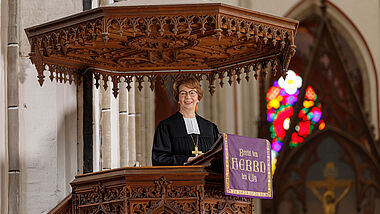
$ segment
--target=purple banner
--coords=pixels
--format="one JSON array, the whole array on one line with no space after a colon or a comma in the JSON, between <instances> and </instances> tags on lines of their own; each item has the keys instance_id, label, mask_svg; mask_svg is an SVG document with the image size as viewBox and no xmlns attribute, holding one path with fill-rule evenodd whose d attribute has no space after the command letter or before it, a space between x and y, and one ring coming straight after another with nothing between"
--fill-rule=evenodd
<instances>
[{"instance_id":1,"label":"purple banner","mask_svg":"<svg viewBox=\"0 0 380 214\"><path fill-rule=\"evenodd\" d=\"M223 133L224 141L223 145L224 147L224 170L225 190L225 194L228 195L271 199L273 197L272 184L271 153L271 146L268 140L227 134Z\"/></svg>"}]
</instances>

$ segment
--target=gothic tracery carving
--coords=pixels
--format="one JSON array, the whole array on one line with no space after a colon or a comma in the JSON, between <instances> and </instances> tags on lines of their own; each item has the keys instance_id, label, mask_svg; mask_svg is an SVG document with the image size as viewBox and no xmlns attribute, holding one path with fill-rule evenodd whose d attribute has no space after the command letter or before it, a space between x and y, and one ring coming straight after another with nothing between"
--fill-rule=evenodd
<instances>
[{"instance_id":1,"label":"gothic tracery carving","mask_svg":"<svg viewBox=\"0 0 380 214\"><path fill-rule=\"evenodd\" d=\"M254 71L261 73L267 69L277 70L286 69L295 50L294 41L294 36L298 23L293 21L280 19L252 12L248 15L239 9L219 4L208 5L204 4L205 12L195 11L190 7L181 8L181 15L173 9L161 9L161 13L148 11L141 15L134 15L134 9L126 7L114 8L99 8L94 14L100 11L107 15L93 15L94 18L87 18L92 14L74 16L63 21L54 21L55 24L60 23L64 26L45 30L45 26L38 26L26 29L31 46L30 58L37 68L39 83L43 85L45 66L51 73L50 78L61 82L78 83L82 72L88 71L101 76L106 75L111 76L113 83L119 83L115 79L125 76L133 76L132 81L145 80L144 76L155 74L170 75L179 71L193 75L204 75L210 82L210 93L214 92L213 87L216 74L225 72L235 75L246 66L254 66L261 65L262 69ZM113 91L116 98L118 94L118 84L116 84ZM223 12L211 12L216 8L223 9ZM155 84L151 84L152 91Z\"/></svg>"}]
</instances>

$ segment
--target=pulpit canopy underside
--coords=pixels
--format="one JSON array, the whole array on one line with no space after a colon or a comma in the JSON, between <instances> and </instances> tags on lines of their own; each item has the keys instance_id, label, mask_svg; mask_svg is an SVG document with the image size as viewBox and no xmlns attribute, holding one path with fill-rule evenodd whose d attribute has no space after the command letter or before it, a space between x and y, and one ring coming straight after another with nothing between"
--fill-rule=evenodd
<instances>
[{"instance_id":1,"label":"pulpit canopy underside","mask_svg":"<svg viewBox=\"0 0 380 214\"><path fill-rule=\"evenodd\" d=\"M39 84L43 85L45 69L50 72L50 79L62 82L73 82L80 83L80 76L88 72L92 72L97 88L103 79L103 86L107 89L107 82L112 80L114 95L118 95L118 83L125 80L128 89L132 81L138 82L138 89L142 88L142 82L149 81L152 91L156 83L164 81L169 74L176 78L182 75L192 75L201 80L205 75L210 84L210 93L214 92L216 78L223 86L223 78L228 77L230 85L234 75L239 83L244 72L247 81L251 72L256 77L268 72L285 71L288 67L291 58L295 52L294 38L298 24L296 21L260 13L220 3L203 3L195 4L124 6L106 6L83 12L57 20L25 29L31 45L30 58L37 68Z\"/></svg>"}]
</instances>

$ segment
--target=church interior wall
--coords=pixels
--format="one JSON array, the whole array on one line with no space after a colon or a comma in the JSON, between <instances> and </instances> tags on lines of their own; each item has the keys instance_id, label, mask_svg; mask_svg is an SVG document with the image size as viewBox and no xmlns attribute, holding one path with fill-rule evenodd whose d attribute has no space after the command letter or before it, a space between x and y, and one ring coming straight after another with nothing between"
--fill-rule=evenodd
<instances>
[{"instance_id":1,"label":"church interior wall","mask_svg":"<svg viewBox=\"0 0 380 214\"><path fill-rule=\"evenodd\" d=\"M369 119L370 123L374 126L375 130L379 130L379 106L377 105L378 99L376 99L379 95L380 92L378 87L379 83L379 79L376 62L372 61L374 57L371 51L370 53L368 44L360 34L357 30L356 26L353 26L346 18L342 16L340 12L336 11L333 7L330 11L332 24L337 28L346 41L351 41L347 44L350 45L351 50L355 50L354 54L361 71L365 71L361 73L364 82L369 84L363 84L364 90L364 110L369 113ZM375 131L375 137L379 137L379 133Z\"/></svg>"},{"instance_id":2,"label":"church interior wall","mask_svg":"<svg viewBox=\"0 0 380 214\"><path fill-rule=\"evenodd\" d=\"M8 169L7 140L6 134L7 126L6 113L7 109L6 104L6 67L7 33L7 5L5 0L0 0L0 213L5 213L8 207L7 205L8 185Z\"/></svg>"},{"instance_id":3,"label":"church interior wall","mask_svg":"<svg viewBox=\"0 0 380 214\"><path fill-rule=\"evenodd\" d=\"M28 55L30 47L24 31L25 28L69 15L82 11L82 0L60 1L31 1L19 0L20 32L20 48L19 97L20 107L19 111L20 119L20 147L19 151L20 157L20 213L41 213L49 210L59 201L68 195L71 191L70 183L78 172L77 147L77 85L59 84L46 78L43 87L38 84L34 65L30 61ZM45 72L45 76L50 75Z\"/></svg>"}]
</instances>

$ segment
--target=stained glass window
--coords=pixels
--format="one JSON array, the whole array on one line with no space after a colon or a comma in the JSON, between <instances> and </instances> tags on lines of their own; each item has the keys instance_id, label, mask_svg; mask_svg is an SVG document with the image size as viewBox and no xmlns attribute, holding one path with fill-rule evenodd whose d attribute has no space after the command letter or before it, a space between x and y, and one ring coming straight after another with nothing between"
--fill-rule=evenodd
<instances>
[{"instance_id":1,"label":"stained glass window","mask_svg":"<svg viewBox=\"0 0 380 214\"><path fill-rule=\"evenodd\" d=\"M283 145L286 132L290 127L290 121L294 113L292 108L298 99L299 91L302 85L302 78L293 71L289 70L285 79L282 77L275 81L274 82L267 92L266 101L267 99L267 121L270 122L270 130L272 145L272 168L274 172L278 154L280 151ZM317 95L312 87L308 85L305 95L302 108L298 114L300 121L295 127L295 131L291 134L290 146L295 147L302 143L307 136L311 134L314 129L322 130L325 126L325 122L321 119L322 115L322 105L317 100Z\"/></svg>"}]
</instances>

